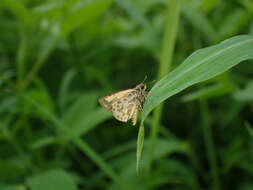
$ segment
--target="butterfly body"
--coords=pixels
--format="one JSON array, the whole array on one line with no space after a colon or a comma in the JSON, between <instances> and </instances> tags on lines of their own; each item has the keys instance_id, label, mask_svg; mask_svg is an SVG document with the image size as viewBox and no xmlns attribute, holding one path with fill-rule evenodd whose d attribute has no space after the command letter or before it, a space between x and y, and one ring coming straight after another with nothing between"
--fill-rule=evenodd
<instances>
[{"instance_id":1,"label":"butterfly body","mask_svg":"<svg viewBox=\"0 0 253 190\"><path fill-rule=\"evenodd\" d=\"M141 106L147 94L146 88L145 84L141 83L134 88L125 90L106 96L100 98L99 101L102 106L109 111L112 112L113 116L118 120L124 122L126 122L131 119L132 120L132 124L135 125L137 121L138 112L141 108Z\"/></svg>"}]
</instances>

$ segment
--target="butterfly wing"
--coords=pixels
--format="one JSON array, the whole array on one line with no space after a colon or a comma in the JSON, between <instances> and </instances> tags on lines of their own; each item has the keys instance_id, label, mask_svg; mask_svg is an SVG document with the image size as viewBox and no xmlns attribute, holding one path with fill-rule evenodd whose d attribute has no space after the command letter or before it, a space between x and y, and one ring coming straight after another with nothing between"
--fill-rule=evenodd
<instances>
[{"instance_id":1,"label":"butterfly wing","mask_svg":"<svg viewBox=\"0 0 253 190\"><path fill-rule=\"evenodd\" d=\"M132 120L133 125L135 125L137 120L137 115L140 102L136 96L137 92L133 89L127 89L129 90L124 90L117 93L106 96L103 97L99 99L100 104L106 109L112 112L113 116L118 120L123 122L127 122L129 119L133 119Z\"/></svg>"},{"instance_id":2,"label":"butterfly wing","mask_svg":"<svg viewBox=\"0 0 253 190\"><path fill-rule=\"evenodd\" d=\"M119 100L121 100L123 98L128 96L133 90L134 89L129 89L125 90L109 95L102 97L99 99L99 103L106 109L107 109L107 110L112 112L112 108L113 104Z\"/></svg>"},{"instance_id":3,"label":"butterfly wing","mask_svg":"<svg viewBox=\"0 0 253 190\"><path fill-rule=\"evenodd\" d=\"M135 113L138 112L138 104L135 102L130 103L126 101L127 102L121 102L119 99L119 101L114 103L112 106L112 113L114 117L118 120L123 122L127 122L128 120L132 118Z\"/></svg>"},{"instance_id":4,"label":"butterfly wing","mask_svg":"<svg viewBox=\"0 0 253 190\"><path fill-rule=\"evenodd\" d=\"M138 110L139 112L138 108L136 108L133 113L131 119L133 126L136 124L138 116Z\"/></svg>"}]
</instances>

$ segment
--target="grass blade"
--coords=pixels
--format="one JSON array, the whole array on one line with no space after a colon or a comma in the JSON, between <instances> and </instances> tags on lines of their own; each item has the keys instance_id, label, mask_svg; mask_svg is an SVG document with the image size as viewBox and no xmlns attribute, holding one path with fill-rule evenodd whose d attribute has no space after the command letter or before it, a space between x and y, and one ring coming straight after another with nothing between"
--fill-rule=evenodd
<instances>
[{"instance_id":1,"label":"grass blade","mask_svg":"<svg viewBox=\"0 0 253 190\"><path fill-rule=\"evenodd\" d=\"M191 55L178 67L158 82L156 84L150 91L144 104L142 115L142 124L150 112L163 101L175 94L194 84L207 80L220 74L226 71L232 67L245 60L253 59L253 35L238 35L240 36L233 37L218 44L207 48L201 49L195 52Z\"/></svg>"},{"instance_id":2,"label":"grass blade","mask_svg":"<svg viewBox=\"0 0 253 190\"><path fill-rule=\"evenodd\" d=\"M90 157L90 159L94 161L105 173L113 179L116 184L123 189L127 190L128 189L132 189L129 187L130 185L125 183L112 169L95 151L85 142L80 139L81 138L76 138L74 141L75 145L81 150L88 156Z\"/></svg>"},{"instance_id":3,"label":"grass blade","mask_svg":"<svg viewBox=\"0 0 253 190\"><path fill-rule=\"evenodd\" d=\"M253 130L249 123L247 122L245 122L245 125L251 137L253 138Z\"/></svg>"},{"instance_id":4,"label":"grass blade","mask_svg":"<svg viewBox=\"0 0 253 190\"><path fill-rule=\"evenodd\" d=\"M74 181L72 176L64 171L62 170L52 170L34 177L28 178L27 182L29 187L32 189L30 190L45 190L43 189L52 190L60 189L65 190L77 190L77 186Z\"/></svg>"},{"instance_id":5,"label":"grass blade","mask_svg":"<svg viewBox=\"0 0 253 190\"><path fill-rule=\"evenodd\" d=\"M144 136L145 132L144 125L141 125L138 133L137 144L136 159L136 170L138 174L139 172L140 163L142 151L144 142Z\"/></svg>"},{"instance_id":6,"label":"grass blade","mask_svg":"<svg viewBox=\"0 0 253 190\"><path fill-rule=\"evenodd\" d=\"M175 44L180 12L180 1L169 1L168 3L167 18L166 25L162 47L162 49L159 66L158 79L162 78L164 76L168 73L171 66L171 63ZM161 104L155 111L154 115L152 119L152 125L149 143L148 150L148 157L147 168L149 172L151 171L152 159L153 161L154 148L157 140L157 136L159 129L159 125L163 107Z\"/></svg>"}]
</instances>

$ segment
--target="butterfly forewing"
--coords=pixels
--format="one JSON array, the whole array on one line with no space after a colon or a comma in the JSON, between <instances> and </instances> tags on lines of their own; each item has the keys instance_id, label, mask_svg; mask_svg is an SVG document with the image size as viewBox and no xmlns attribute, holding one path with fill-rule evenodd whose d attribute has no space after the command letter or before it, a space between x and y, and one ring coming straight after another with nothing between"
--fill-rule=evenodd
<instances>
[{"instance_id":1,"label":"butterfly forewing","mask_svg":"<svg viewBox=\"0 0 253 190\"><path fill-rule=\"evenodd\" d=\"M114 103L115 104L118 100L120 100L125 97L128 96L129 92L133 91L131 90L133 89L128 89L126 90L120 91L120 92L109 95L102 97L99 99L99 103L106 109L109 111L112 111L112 107Z\"/></svg>"}]
</instances>

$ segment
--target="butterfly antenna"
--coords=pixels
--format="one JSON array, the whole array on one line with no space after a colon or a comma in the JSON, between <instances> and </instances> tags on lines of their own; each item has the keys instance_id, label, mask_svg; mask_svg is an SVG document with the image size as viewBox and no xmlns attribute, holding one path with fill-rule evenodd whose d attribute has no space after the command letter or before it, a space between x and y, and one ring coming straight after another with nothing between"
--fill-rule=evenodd
<instances>
[{"instance_id":1,"label":"butterfly antenna","mask_svg":"<svg viewBox=\"0 0 253 190\"><path fill-rule=\"evenodd\" d=\"M146 74L142 82L143 83L146 81L147 77L147 76Z\"/></svg>"}]
</instances>

